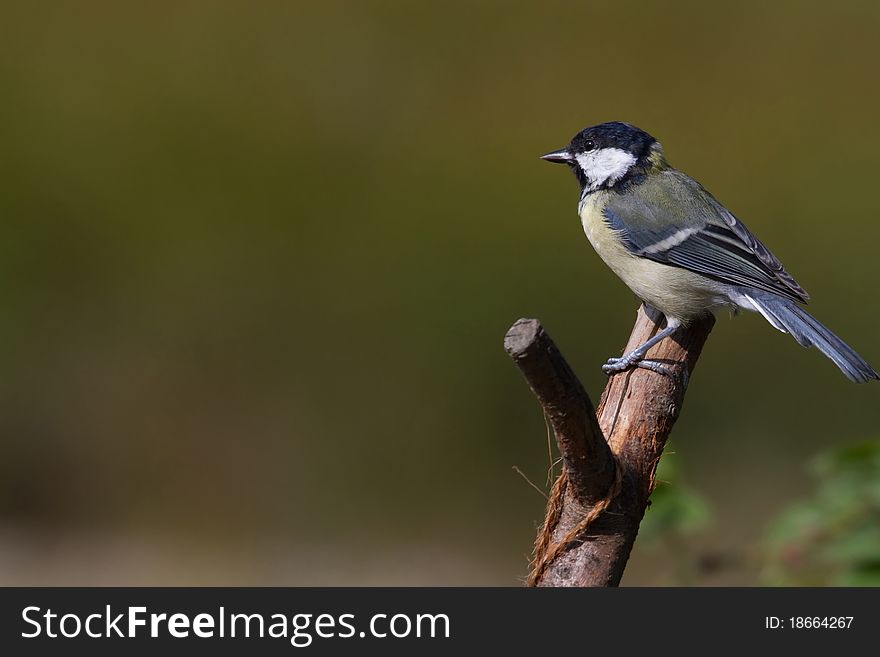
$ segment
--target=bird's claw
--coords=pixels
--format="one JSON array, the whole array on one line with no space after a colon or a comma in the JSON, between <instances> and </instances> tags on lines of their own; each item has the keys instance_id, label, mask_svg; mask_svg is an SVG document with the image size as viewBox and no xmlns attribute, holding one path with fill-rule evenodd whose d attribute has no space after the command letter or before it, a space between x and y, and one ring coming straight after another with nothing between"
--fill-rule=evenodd
<instances>
[{"instance_id":1,"label":"bird's claw","mask_svg":"<svg viewBox=\"0 0 880 657\"><path fill-rule=\"evenodd\" d=\"M603 372L608 376L624 371L633 367L647 369L654 372L674 378L673 371L666 365L657 361L636 358L632 358L628 356L610 358L602 367Z\"/></svg>"},{"instance_id":2,"label":"bird's claw","mask_svg":"<svg viewBox=\"0 0 880 657\"><path fill-rule=\"evenodd\" d=\"M652 360L641 360L634 364L637 366L669 377L675 379L674 373L670 367L663 363Z\"/></svg>"},{"instance_id":3,"label":"bird's claw","mask_svg":"<svg viewBox=\"0 0 880 657\"><path fill-rule=\"evenodd\" d=\"M624 371L635 365L635 361L627 356L623 357L613 357L608 359L605 364L602 365L602 369L605 374L609 375Z\"/></svg>"}]
</instances>

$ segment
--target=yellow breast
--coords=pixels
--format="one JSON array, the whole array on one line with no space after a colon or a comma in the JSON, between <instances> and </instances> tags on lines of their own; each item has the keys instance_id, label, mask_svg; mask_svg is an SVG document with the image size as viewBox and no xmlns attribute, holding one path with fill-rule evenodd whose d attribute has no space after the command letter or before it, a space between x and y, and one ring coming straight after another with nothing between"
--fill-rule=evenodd
<instances>
[{"instance_id":1,"label":"yellow breast","mask_svg":"<svg viewBox=\"0 0 880 657\"><path fill-rule=\"evenodd\" d=\"M685 322L702 315L708 310L722 302L719 296L717 284L698 274L685 269L662 264L646 258L635 256L627 250L619 236L608 224L602 212L609 192L603 190L587 195L579 207L579 212L585 234L599 256L618 277L641 299L658 309L670 318L675 318Z\"/></svg>"}]
</instances>

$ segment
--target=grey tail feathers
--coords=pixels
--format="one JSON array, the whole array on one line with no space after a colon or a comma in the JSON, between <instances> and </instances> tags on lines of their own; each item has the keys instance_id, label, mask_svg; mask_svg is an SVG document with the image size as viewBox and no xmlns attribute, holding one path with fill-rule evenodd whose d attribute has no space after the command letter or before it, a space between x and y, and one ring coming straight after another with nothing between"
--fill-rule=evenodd
<instances>
[{"instance_id":1,"label":"grey tail feathers","mask_svg":"<svg viewBox=\"0 0 880 657\"><path fill-rule=\"evenodd\" d=\"M806 347L814 346L834 362L843 373L851 380L858 383L863 383L873 379L880 379L880 375L857 353L832 332L793 301L772 293L750 289L743 293L767 320L778 329L791 334L799 344Z\"/></svg>"}]
</instances>

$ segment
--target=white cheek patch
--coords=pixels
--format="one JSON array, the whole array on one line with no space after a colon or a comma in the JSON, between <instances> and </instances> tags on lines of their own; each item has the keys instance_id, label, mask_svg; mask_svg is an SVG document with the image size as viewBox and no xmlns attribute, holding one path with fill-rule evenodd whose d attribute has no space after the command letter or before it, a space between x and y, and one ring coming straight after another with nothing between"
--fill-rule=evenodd
<instances>
[{"instance_id":1,"label":"white cheek patch","mask_svg":"<svg viewBox=\"0 0 880 657\"><path fill-rule=\"evenodd\" d=\"M603 185L607 184L611 185L624 176L627 172L637 161L635 157L622 149L614 148L605 148L591 151L576 155L576 160L589 182L589 189L594 190Z\"/></svg>"}]
</instances>

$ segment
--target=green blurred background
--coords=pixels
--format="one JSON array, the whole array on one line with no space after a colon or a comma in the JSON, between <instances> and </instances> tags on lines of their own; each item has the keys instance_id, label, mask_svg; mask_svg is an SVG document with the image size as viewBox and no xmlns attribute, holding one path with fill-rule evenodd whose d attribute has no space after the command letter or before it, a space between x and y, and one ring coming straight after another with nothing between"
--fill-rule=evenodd
<instances>
[{"instance_id":1,"label":"green blurred background","mask_svg":"<svg viewBox=\"0 0 880 657\"><path fill-rule=\"evenodd\" d=\"M880 361L876 296L878 225L880 6L875 2L357 2L6 2L0 10L0 300L0 445L0 584L520 584L545 501L512 468L543 486L548 465L545 423L524 382L500 347L505 330L520 316L540 317L596 400L605 380L598 366L625 344L638 304L591 251L576 218L577 187L570 174L537 159L587 125L617 119L635 123L660 138L672 163L698 179L761 236L813 296L812 311L877 365ZM704 353L670 444L676 471L670 488L694 496L698 530L638 542L624 584L754 583L762 581L766 535L780 512L815 489L805 465L816 453L877 438L880 387L852 385L827 361L752 316L720 319Z\"/></svg>"}]
</instances>

